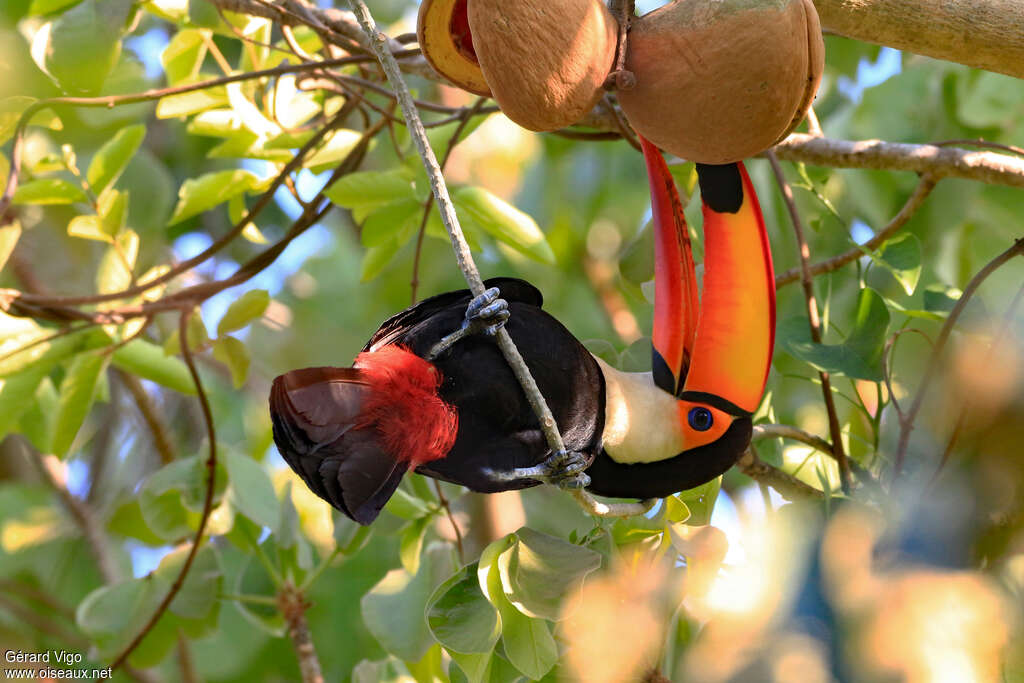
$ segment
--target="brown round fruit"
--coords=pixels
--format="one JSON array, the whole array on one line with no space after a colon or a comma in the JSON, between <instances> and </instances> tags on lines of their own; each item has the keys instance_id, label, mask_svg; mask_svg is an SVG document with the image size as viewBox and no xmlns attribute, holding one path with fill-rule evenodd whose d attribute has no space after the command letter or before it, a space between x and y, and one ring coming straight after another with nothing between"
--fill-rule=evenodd
<instances>
[{"instance_id":1,"label":"brown round fruit","mask_svg":"<svg viewBox=\"0 0 1024 683\"><path fill-rule=\"evenodd\" d=\"M592 109L603 93L603 84L614 60L617 37L617 23L601 0L468 0L468 16L475 53L491 92L506 116L523 127L536 131L551 131L576 122Z\"/></svg>"},{"instance_id":2,"label":"brown round fruit","mask_svg":"<svg viewBox=\"0 0 1024 683\"><path fill-rule=\"evenodd\" d=\"M677 0L638 19L630 30L626 66L638 79L635 88L618 92L619 103L634 129L659 147L688 160L710 164L730 163L755 155L785 137L803 119L816 92L823 70L824 50L819 21L811 0Z\"/></svg>"},{"instance_id":3,"label":"brown round fruit","mask_svg":"<svg viewBox=\"0 0 1024 683\"><path fill-rule=\"evenodd\" d=\"M454 84L463 89L482 96L490 96L491 92L478 63L469 26L467 11L468 0L423 0L418 13L417 32L418 43L425 57L435 70Z\"/></svg>"}]
</instances>

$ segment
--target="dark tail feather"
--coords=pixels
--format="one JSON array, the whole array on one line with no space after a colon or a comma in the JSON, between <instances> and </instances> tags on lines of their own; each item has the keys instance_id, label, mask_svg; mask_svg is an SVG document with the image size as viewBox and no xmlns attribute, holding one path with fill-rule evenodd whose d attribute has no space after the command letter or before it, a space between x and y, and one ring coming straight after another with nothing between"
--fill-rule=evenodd
<instances>
[{"instance_id":1,"label":"dark tail feather","mask_svg":"<svg viewBox=\"0 0 1024 683\"><path fill-rule=\"evenodd\" d=\"M321 367L291 371L275 378L270 396L270 408L275 442L282 456L313 492L357 522L367 524L373 521L397 487L407 468L406 464L382 449L374 428L357 428L360 412L369 390L358 369Z\"/></svg>"}]
</instances>

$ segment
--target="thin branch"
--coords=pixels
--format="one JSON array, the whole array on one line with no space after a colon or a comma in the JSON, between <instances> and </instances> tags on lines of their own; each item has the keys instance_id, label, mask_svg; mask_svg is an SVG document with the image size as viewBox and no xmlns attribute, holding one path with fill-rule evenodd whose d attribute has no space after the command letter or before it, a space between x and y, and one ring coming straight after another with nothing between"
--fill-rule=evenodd
<instances>
[{"instance_id":1,"label":"thin branch","mask_svg":"<svg viewBox=\"0 0 1024 683\"><path fill-rule=\"evenodd\" d=\"M277 599L278 607L285 620L287 627L298 661L303 683L323 683L324 679L305 616L305 612L309 605L304 596L300 591L290 584L285 584L281 589Z\"/></svg>"},{"instance_id":2,"label":"thin branch","mask_svg":"<svg viewBox=\"0 0 1024 683\"><path fill-rule=\"evenodd\" d=\"M834 271L864 256L864 249L873 250L877 249L900 230L912 217L928 197L937 183L937 178L927 175L922 177L912 193L900 210L887 225L869 240L859 247L856 247L834 257L814 264L809 267L811 277ZM799 280L801 271L800 267L795 267L775 277L776 289Z\"/></svg>"},{"instance_id":3,"label":"thin branch","mask_svg":"<svg viewBox=\"0 0 1024 683\"><path fill-rule=\"evenodd\" d=\"M901 474L902 468L914 423L933 379L951 333L968 302L984 281L999 268L1016 256L1024 254L1024 238L1018 238L1011 247L994 258L972 278L948 316L940 331L912 404L900 421L900 433L894 461L894 479Z\"/></svg>"},{"instance_id":4,"label":"thin branch","mask_svg":"<svg viewBox=\"0 0 1024 683\"><path fill-rule=\"evenodd\" d=\"M809 264L810 252L804 235L802 222L793 197L792 189L786 180L780 164L774 153L770 150L766 153L786 204L791 220L798 244L801 273L801 281L805 296L810 332L813 343L822 343L819 314L813 288L813 282ZM849 464L842 440L842 434L832 393L830 376L827 372L819 371L824 401L828 417L833 453L837 462L843 491L849 495L851 489Z\"/></svg>"},{"instance_id":5,"label":"thin branch","mask_svg":"<svg viewBox=\"0 0 1024 683\"><path fill-rule=\"evenodd\" d=\"M810 486L793 476L763 461L758 456L755 449L751 444L736 463L739 470L759 483L773 488L777 491L788 501L805 500L820 500L824 498L822 491Z\"/></svg>"},{"instance_id":6,"label":"thin branch","mask_svg":"<svg viewBox=\"0 0 1024 683\"><path fill-rule=\"evenodd\" d=\"M454 533L456 546L460 565L465 563L464 552L463 535L451 509L450 503L445 496L439 480L434 479L434 484L441 508L444 510Z\"/></svg>"},{"instance_id":7,"label":"thin branch","mask_svg":"<svg viewBox=\"0 0 1024 683\"><path fill-rule=\"evenodd\" d=\"M213 506L217 457L217 448L215 428L211 408L204 388L196 367L192 351L189 346L187 325L194 309L190 307L181 310L178 329L182 356L194 383L206 426L209 445L209 453L205 465L206 473L205 492L202 510L197 529L185 560L169 591L147 622L110 666L115 669L119 668L154 627L180 590L199 550Z\"/></svg>"},{"instance_id":8,"label":"thin branch","mask_svg":"<svg viewBox=\"0 0 1024 683\"><path fill-rule=\"evenodd\" d=\"M422 253L422 249L426 228L434 201L434 195L430 194L425 201L414 252L413 269L410 283L411 289L411 299L414 305L417 300L417 292L419 281L419 267ZM449 140L439 166L442 173L459 139L472 117L479 113L487 98L479 97L470 109L465 109L460 116L460 122L453 133Z\"/></svg>"},{"instance_id":9,"label":"thin branch","mask_svg":"<svg viewBox=\"0 0 1024 683\"><path fill-rule=\"evenodd\" d=\"M387 48L388 42L384 34L378 31L369 11L362 0L348 0L359 22L398 97L407 126L414 141L428 176L441 218L451 240L457 263L474 296L482 294L485 290L482 280L460 226L441 171L408 88L403 79L395 58ZM543 432L552 454L564 451L564 445L555 420L526 364L507 331L501 327L496 335L497 343L522 388ZM593 515L614 510L621 511L627 508L604 505L585 492L577 490L572 493ZM642 510L642 504L626 504L630 510Z\"/></svg>"}]
</instances>

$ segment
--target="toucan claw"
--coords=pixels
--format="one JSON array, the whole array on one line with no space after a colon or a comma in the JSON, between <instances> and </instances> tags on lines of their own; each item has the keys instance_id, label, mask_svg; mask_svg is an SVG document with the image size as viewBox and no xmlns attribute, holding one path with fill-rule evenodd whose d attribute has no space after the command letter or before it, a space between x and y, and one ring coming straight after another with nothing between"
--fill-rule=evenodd
<instances>
[{"instance_id":1,"label":"toucan claw","mask_svg":"<svg viewBox=\"0 0 1024 683\"><path fill-rule=\"evenodd\" d=\"M431 362L448 350L456 343L467 336L478 334L489 336L494 336L501 327L506 323L510 316L507 300L498 297L500 293L497 287L492 287L472 299L468 305L463 323L459 329L444 337L430 349L427 359Z\"/></svg>"},{"instance_id":2,"label":"toucan claw","mask_svg":"<svg viewBox=\"0 0 1024 683\"><path fill-rule=\"evenodd\" d=\"M584 471L591 463L591 459L584 454L576 451L561 450L553 454L536 466L525 468L515 468L505 471L490 471L489 475L494 479L501 482L508 482L527 479L535 480L557 486L564 489L583 489L590 485L591 479Z\"/></svg>"}]
</instances>

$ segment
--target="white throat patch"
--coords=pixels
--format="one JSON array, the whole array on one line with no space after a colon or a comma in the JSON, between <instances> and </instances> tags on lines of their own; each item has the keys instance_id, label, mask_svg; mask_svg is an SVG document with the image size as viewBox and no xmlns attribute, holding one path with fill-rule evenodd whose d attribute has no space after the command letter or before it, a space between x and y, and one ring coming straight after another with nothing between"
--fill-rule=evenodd
<instances>
[{"instance_id":1,"label":"white throat patch","mask_svg":"<svg viewBox=\"0 0 1024 683\"><path fill-rule=\"evenodd\" d=\"M595 358L604 376L606 385L605 424L603 434L603 448L615 462L626 464L655 462L674 457L684 450L684 439L676 398L656 386L651 372L637 373L627 373L613 368L599 358Z\"/></svg>"}]
</instances>

